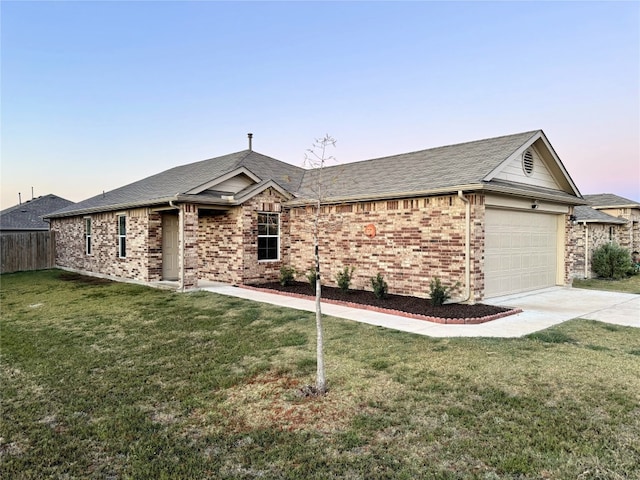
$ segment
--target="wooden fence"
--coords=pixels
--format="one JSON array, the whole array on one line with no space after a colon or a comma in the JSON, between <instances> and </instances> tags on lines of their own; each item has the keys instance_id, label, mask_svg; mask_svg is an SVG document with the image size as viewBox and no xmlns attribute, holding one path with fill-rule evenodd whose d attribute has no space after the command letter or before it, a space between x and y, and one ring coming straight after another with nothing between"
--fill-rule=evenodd
<instances>
[{"instance_id":1,"label":"wooden fence","mask_svg":"<svg viewBox=\"0 0 640 480\"><path fill-rule=\"evenodd\" d=\"M55 266L55 232L51 231L39 231L35 232L7 234L0 235L0 273L10 273L20 271L38 270L52 268Z\"/></svg>"}]
</instances>

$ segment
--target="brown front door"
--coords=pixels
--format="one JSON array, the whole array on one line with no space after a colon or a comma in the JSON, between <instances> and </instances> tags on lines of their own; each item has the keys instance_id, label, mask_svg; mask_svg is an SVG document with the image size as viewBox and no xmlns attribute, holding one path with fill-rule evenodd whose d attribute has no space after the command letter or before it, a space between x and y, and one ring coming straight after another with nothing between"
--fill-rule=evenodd
<instances>
[{"instance_id":1,"label":"brown front door","mask_svg":"<svg viewBox=\"0 0 640 480\"><path fill-rule=\"evenodd\" d=\"M179 223L177 215L163 215L162 230L162 274L163 280L179 280Z\"/></svg>"}]
</instances>

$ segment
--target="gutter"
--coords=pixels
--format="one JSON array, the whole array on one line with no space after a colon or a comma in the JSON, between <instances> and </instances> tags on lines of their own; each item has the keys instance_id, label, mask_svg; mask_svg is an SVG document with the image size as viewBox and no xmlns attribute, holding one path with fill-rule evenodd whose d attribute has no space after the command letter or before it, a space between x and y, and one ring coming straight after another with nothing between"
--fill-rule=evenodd
<instances>
[{"instance_id":1,"label":"gutter","mask_svg":"<svg viewBox=\"0 0 640 480\"><path fill-rule=\"evenodd\" d=\"M583 223L585 235L585 239L584 266L584 279L588 279L588 267L589 251L588 230L588 224L585 220Z\"/></svg>"},{"instance_id":2,"label":"gutter","mask_svg":"<svg viewBox=\"0 0 640 480\"><path fill-rule=\"evenodd\" d=\"M578 197L567 198L551 192L544 192L529 190L517 187L479 183L437 188L428 190L395 192L367 195L353 195L329 198L323 199L323 204L326 205L344 203L374 201L392 199L451 194L456 194L461 191L472 191L508 194L513 196L531 199L532 198L551 201L557 203L571 205L587 205L587 202ZM286 207L294 207L298 206L313 205L314 199L299 198L285 203ZM562 191L569 197L570 194Z\"/></svg>"},{"instance_id":3,"label":"gutter","mask_svg":"<svg viewBox=\"0 0 640 480\"><path fill-rule=\"evenodd\" d=\"M470 209L470 201L466 198L461 189L457 193L458 197L464 202L465 206L465 294L465 298L460 300L460 302L467 302L471 296L471 291L470 278L471 274L470 269L470 232L471 228Z\"/></svg>"}]
</instances>

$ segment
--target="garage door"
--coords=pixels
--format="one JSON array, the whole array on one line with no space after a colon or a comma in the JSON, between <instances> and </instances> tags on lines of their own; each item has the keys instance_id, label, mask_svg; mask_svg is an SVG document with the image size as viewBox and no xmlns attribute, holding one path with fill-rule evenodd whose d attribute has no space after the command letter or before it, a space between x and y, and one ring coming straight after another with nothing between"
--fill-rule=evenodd
<instances>
[{"instance_id":1,"label":"garage door","mask_svg":"<svg viewBox=\"0 0 640 480\"><path fill-rule=\"evenodd\" d=\"M557 215L520 211L504 210L487 208L486 213L485 240L485 297L491 297L552 286L556 284L557 258Z\"/></svg>"}]
</instances>

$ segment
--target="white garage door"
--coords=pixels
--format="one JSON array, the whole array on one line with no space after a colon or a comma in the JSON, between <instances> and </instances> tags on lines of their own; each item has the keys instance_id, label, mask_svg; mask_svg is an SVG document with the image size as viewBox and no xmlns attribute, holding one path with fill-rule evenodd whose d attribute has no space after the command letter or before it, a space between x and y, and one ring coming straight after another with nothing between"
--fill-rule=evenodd
<instances>
[{"instance_id":1,"label":"white garage door","mask_svg":"<svg viewBox=\"0 0 640 480\"><path fill-rule=\"evenodd\" d=\"M485 297L491 297L552 286L556 284L558 234L557 229L557 215L486 208L485 243Z\"/></svg>"}]
</instances>

